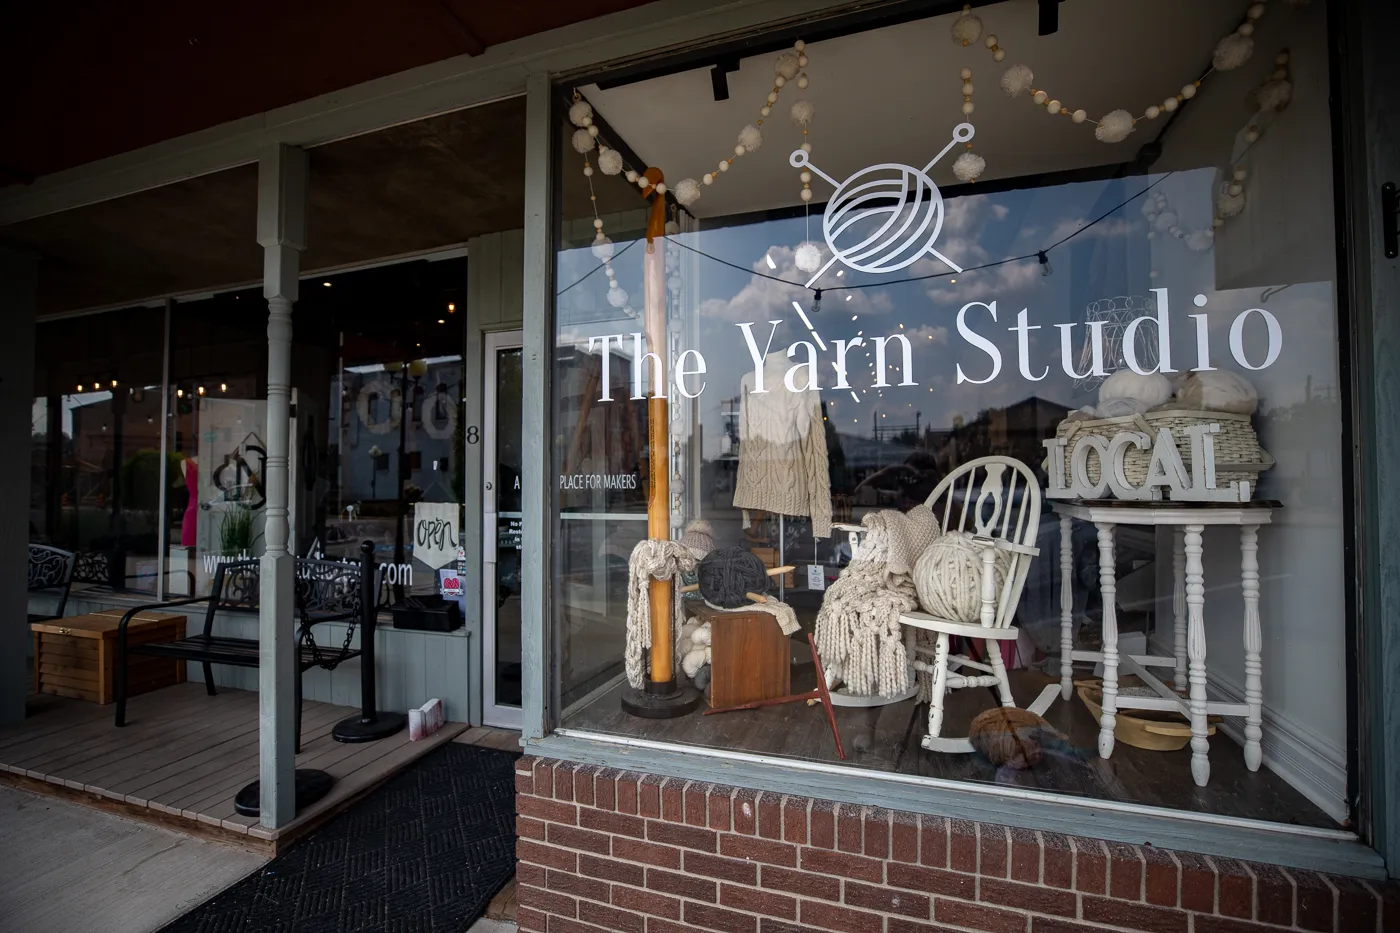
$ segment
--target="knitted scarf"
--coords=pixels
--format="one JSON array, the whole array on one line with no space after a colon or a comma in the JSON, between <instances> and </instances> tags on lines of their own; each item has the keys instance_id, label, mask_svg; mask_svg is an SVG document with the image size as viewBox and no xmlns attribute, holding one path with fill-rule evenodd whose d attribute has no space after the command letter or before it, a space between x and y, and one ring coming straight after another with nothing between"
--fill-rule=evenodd
<instances>
[{"instance_id":1,"label":"knitted scarf","mask_svg":"<svg viewBox=\"0 0 1400 933\"><path fill-rule=\"evenodd\" d=\"M627 598L625 669L629 685L635 689L643 689L647 670L647 651L652 645L649 585L652 578L673 581L672 641L678 641L681 627L682 611L682 595L679 584L681 575L694 571L697 562L692 552L678 541L645 539L635 545L629 559L629 580Z\"/></svg>"}]
</instances>

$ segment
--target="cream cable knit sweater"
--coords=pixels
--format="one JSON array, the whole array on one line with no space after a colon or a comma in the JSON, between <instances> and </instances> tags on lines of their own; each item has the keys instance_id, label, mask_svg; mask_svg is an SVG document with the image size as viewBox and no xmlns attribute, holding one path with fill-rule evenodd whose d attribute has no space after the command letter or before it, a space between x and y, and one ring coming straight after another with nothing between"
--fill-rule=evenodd
<instances>
[{"instance_id":1,"label":"cream cable knit sweater","mask_svg":"<svg viewBox=\"0 0 1400 933\"><path fill-rule=\"evenodd\" d=\"M791 364L783 352L771 353L764 362L764 393L755 393L754 373L746 374L741 381L740 420L740 453L733 505L738 508L763 510L783 515L811 516L814 536L828 537L831 529L831 499L827 448L818 392L789 392L783 377Z\"/></svg>"}]
</instances>

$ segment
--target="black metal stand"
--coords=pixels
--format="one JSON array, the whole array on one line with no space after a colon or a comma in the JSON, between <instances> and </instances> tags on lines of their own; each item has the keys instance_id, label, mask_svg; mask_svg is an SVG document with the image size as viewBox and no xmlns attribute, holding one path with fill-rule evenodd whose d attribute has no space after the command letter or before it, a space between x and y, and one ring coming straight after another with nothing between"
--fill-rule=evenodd
<instances>
[{"instance_id":1,"label":"black metal stand","mask_svg":"<svg viewBox=\"0 0 1400 933\"><path fill-rule=\"evenodd\" d=\"M362 558L362 607L363 615L361 623L361 714L341 721L334 726L331 733L333 738L343 743L359 743L373 741L393 735L405 727L407 719L405 714L394 712L383 712L376 709L375 633L377 617L378 590L373 555L373 542L366 541L361 544Z\"/></svg>"},{"instance_id":2,"label":"black metal stand","mask_svg":"<svg viewBox=\"0 0 1400 933\"><path fill-rule=\"evenodd\" d=\"M688 685L679 685L674 677L670 681L658 683L648 680L643 689L626 688L621 695L621 706L624 712L641 718L656 719L670 719L690 714L698 708L703 698L701 692Z\"/></svg>"},{"instance_id":3,"label":"black metal stand","mask_svg":"<svg viewBox=\"0 0 1400 933\"><path fill-rule=\"evenodd\" d=\"M322 770L312 769L297 769L295 773L295 806L298 813L323 797L331 790L335 780L330 774ZM260 781L254 781L240 790L235 798L235 810L240 815L256 817L260 815Z\"/></svg>"}]
</instances>

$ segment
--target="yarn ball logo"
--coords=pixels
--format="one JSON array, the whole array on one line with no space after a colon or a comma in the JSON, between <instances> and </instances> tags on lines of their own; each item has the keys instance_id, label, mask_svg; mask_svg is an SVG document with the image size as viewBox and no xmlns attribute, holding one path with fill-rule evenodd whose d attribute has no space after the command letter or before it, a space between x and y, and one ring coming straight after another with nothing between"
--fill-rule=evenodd
<instances>
[{"instance_id":1,"label":"yarn ball logo","mask_svg":"<svg viewBox=\"0 0 1400 933\"><path fill-rule=\"evenodd\" d=\"M932 255L957 272L964 270L934 248L944 222L944 206L940 191L928 173L955 145L972 140L975 130L969 122L956 125L950 142L922 169L897 163L882 163L862 169L840 182L812 164L808 153L800 148L791 154L790 165L814 172L836 188L823 216L823 235L833 256L805 283L809 288L838 260L853 270L870 273L888 273L907 267L926 255Z\"/></svg>"}]
</instances>

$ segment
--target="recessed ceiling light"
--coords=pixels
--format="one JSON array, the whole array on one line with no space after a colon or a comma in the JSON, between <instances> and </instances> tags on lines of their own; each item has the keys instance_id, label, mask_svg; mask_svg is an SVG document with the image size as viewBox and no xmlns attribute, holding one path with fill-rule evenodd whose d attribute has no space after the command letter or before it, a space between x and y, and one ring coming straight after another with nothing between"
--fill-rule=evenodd
<instances>
[{"instance_id":1,"label":"recessed ceiling light","mask_svg":"<svg viewBox=\"0 0 1400 933\"><path fill-rule=\"evenodd\" d=\"M450 303L446 306L449 313L455 313L455 303Z\"/></svg>"},{"instance_id":2,"label":"recessed ceiling light","mask_svg":"<svg viewBox=\"0 0 1400 933\"><path fill-rule=\"evenodd\" d=\"M332 283L329 281L325 281L322 283L324 287L332 287Z\"/></svg>"},{"instance_id":3,"label":"recessed ceiling light","mask_svg":"<svg viewBox=\"0 0 1400 933\"><path fill-rule=\"evenodd\" d=\"M437 323L441 325L445 323L445 319L438 319Z\"/></svg>"}]
</instances>

